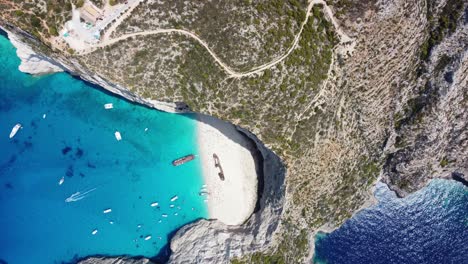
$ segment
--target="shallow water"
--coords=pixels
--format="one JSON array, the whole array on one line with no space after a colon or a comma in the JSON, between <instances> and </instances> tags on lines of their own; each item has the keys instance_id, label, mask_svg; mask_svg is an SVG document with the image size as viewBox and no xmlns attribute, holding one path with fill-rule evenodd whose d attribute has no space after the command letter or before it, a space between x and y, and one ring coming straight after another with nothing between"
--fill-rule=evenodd
<instances>
[{"instance_id":1,"label":"shallow water","mask_svg":"<svg viewBox=\"0 0 468 264\"><path fill-rule=\"evenodd\" d=\"M207 217L207 207L198 193L203 184L199 159L177 167L172 167L171 160L190 153L197 154L196 122L191 115L176 115L149 109L110 95L64 73L35 77L17 71L19 61L11 44L5 37L0 35L0 231L0 259L10 264L25 263L59 263L91 255L111 255L154 256L168 243L167 236L182 225L203 217ZM21 123L22 127L13 139L9 138L10 131L16 123ZM102 106L106 103L113 103L114 109L106 110ZM117 142L114 131L120 131L123 140ZM169 201L175 194L179 197L175 202ZM158 202L160 206L150 207L152 202ZM102 212L111 207L111 212L106 215ZM63 176L63 185L58 184ZM91 234L97 228L97 234ZM151 239L143 240L150 235Z\"/></svg>"},{"instance_id":2,"label":"shallow water","mask_svg":"<svg viewBox=\"0 0 468 264\"><path fill-rule=\"evenodd\" d=\"M458 182L445 180L432 180L427 187L401 200L383 183L378 183L375 194L379 202L376 206L363 210L347 221L340 228L329 234L319 233L316 237L314 263L403 263L408 264L415 263L468 263L468 188Z\"/></svg>"}]
</instances>

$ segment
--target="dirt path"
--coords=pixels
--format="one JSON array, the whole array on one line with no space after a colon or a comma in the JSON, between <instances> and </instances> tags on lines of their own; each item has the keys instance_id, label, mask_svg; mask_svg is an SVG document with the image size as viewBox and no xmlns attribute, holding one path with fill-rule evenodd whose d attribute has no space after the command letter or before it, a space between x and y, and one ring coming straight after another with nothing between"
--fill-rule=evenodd
<instances>
[{"instance_id":1,"label":"dirt path","mask_svg":"<svg viewBox=\"0 0 468 264\"><path fill-rule=\"evenodd\" d=\"M268 63L255 67L250 70L243 72L237 72L223 62L208 45L208 44L199 37L193 33L182 29L160 29L127 34L113 39L108 39L109 37L122 21L126 19L131 13L131 11L141 2L138 1L123 15L114 23L104 35L102 42L92 48L81 51L78 55L83 55L88 54L94 51L98 48L102 48L126 39L134 37L161 34L176 33L188 36L194 39L206 49L220 67L227 73L229 78L240 78L256 74L274 66L282 61L289 56L298 44L304 28L308 21L310 16L310 12L313 6L320 3L324 8L325 14L331 21L335 28L336 32L339 36L341 43L353 42L354 41L343 32L334 18L333 14L327 5L324 0L311 0L307 8L306 17L302 23L299 32L297 33L291 46L284 54Z\"/></svg>"},{"instance_id":2,"label":"dirt path","mask_svg":"<svg viewBox=\"0 0 468 264\"><path fill-rule=\"evenodd\" d=\"M112 24L109 28L104 34L102 40L104 41L108 40L111 35L124 20L127 19L132 12L143 0L135 0L137 1L133 2L129 9Z\"/></svg>"}]
</instances>

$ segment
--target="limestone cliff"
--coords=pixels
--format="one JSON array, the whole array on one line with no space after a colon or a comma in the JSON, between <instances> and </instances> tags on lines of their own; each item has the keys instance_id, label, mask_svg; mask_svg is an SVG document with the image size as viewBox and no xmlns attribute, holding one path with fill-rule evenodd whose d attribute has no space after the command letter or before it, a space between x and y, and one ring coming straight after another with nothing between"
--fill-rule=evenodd
<instances>
[{"instance_id":1,"label":"limestone cliff","mask_svg":"<svg viewBox=\"0 0 468 264\"><path fill-rule=\"evenodd\" d=\"M423 187L429 179L436 177L466 179L468 171L467 111L468 107L468 13L466 0L351 0L327 0L327 4L340 27L333 27L325 6L314 7L294 50L285 60L262 72L245 78L228 78L203 47L187 37L172 34L129 39L82 56L47 53L70 71L129 99L156 107L165 106L167 110L183 111L187 109L183 104L153 103L140 97L149 97L166 101L184 101L193 109L225 119L255 134L246 133L255 140L264 158L264 184L258 211L241 227L226 227L215 221L200 221L181 228L171 242L170 263L228 263L261 263L267 260L288 263L300 263L307 260L311 234L324 224L339 225L364 203L368 196L368 191L379 176L401 196ZM224 59L235 69L254 67L259 56L263 62L281 55L306 15L300 11L307 6L307 1L211 1L191 5L185 1L173 5L162 1L151 0L114 33L119 36L129 31L152 29L159 25L179 26L185 21L198 21L207 12L218 14L205 23L183 24L185 29L196 31L216 52L223 52ZM235 39L246 41L253 33L255 41L242 46L224 41ZM83 261L87 263L126 261L100 258ZM223 37L212 34L209 23L216 23ZM350 37L345 42L335 34L340 28ZM222 19L228 15L244 20ZM279 46L266 45L276 39ZM272 28L281 28L279 36Z\"/></svg>"}]
</instances>

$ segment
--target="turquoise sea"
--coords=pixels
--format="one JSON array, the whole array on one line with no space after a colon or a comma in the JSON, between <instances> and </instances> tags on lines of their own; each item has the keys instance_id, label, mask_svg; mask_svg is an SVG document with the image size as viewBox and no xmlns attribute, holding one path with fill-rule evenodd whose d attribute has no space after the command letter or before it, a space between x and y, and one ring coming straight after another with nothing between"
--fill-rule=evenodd
<instances>
[{"instance_id":1,"label":"turquoise sea","mask_svg":"<svg viewBox=\"0 0 468 264\"><path fill-rule=\"evenodd\" d=\"M384 183L378 183L375 192L375 196L379 201L377 205L361 211L343 224L340 228L329 234L319 233L316 237L314 263L343 264L364 264L368 263L377 264L387 264L391 263L400 264L457 264L468 263L468 188L458 181L437 179L431 181L428 186L404 198L398 198Z\"/></svg>"},{"instance_id":2,"label":"turquoise sea","mask_svg":"<svg viewBox=\"0 0 468 264\"><path fill-rule=\"evenodd\" d=\"M172 160L190 153L197 154L196 121L191 114L183 115L165 113L134 104L64 73L35 77L19 72L18 67L20 61L16 56L15 49L4 35L0 36L0 263L18 264L29 263L68 263L90 255L122 255L154 257L168 247L168 236L183 225L207 216L207 209L199 192L203 184L199 159L177 167L171 165ZM17 122L23 126L15 136L9 139L10 132ZM122 140L118 142L113 134L117 131L121 132ZM103 108L105 103L112 103L115 108L107 110ZM111 212L106 214L102 211L110 208ZM170 202L176 194L179 199ZM63 184L58 184L63 176Z\"/></svg>"}]
</instances>

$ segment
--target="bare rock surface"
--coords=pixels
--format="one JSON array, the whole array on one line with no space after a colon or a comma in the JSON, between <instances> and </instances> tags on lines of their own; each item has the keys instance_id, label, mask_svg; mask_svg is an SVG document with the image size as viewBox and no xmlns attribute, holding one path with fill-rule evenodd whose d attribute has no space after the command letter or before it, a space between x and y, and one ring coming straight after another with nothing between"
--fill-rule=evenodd
<instances>
[{"instance_id":1,"label":"bare rock surface","mask_svg":"<svg viewBox=\"0 0 468 264\"><path fill-rule=\"evenodd\" d=\"M19 68L20 72L28 73L34 75L39 75L51 73L64 71L64 67L55 61L41 54L34 52L32 48L28 45L22 42L16 35L11 33L7 31L10 40L12 44L16 47L17 51L16 52L21 61Z\"/></svg>"}]
</instances>

